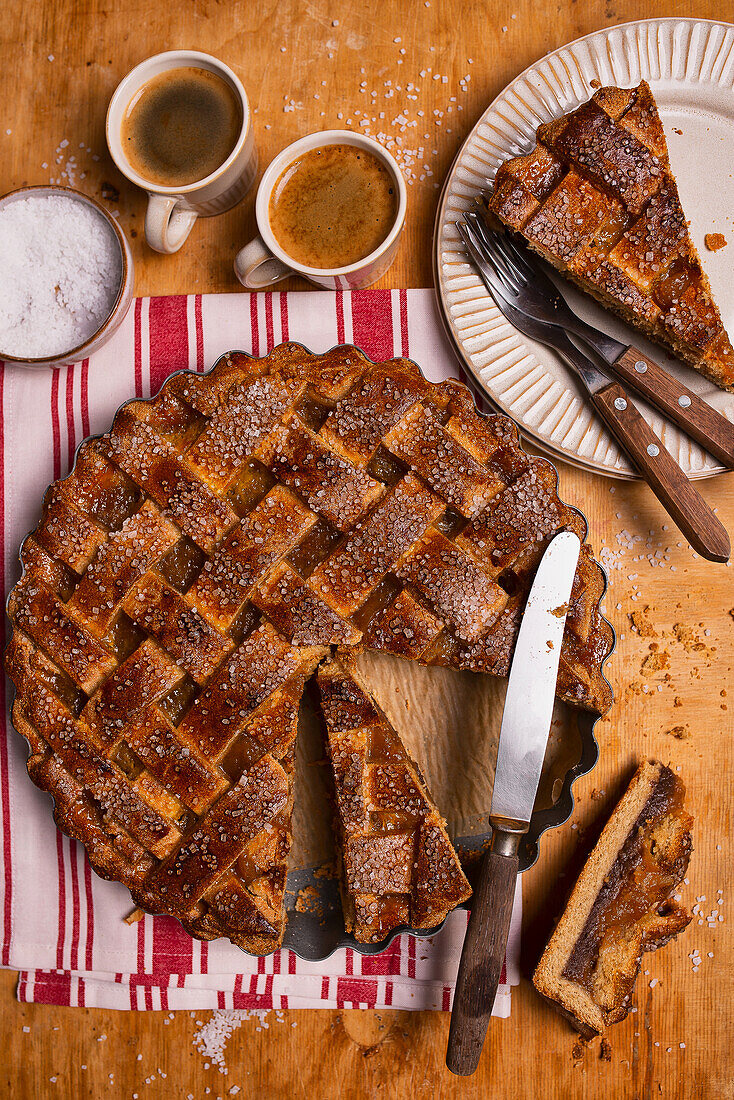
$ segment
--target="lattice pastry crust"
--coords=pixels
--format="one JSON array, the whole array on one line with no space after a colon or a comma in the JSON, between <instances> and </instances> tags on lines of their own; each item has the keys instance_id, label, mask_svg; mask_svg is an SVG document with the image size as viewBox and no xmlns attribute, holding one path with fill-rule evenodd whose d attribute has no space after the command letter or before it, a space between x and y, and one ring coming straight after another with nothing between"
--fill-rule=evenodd
<instances>
[{"instance_id":1,"label":"lattice pastry crust","mask_svg":"<svg viewBox=\"0 0 734 1100\"><path fill-rule=\"evenodd\" d=\"M436 927L471 891L443 820L428 790L424 778L381 709L359 681L350 663L333 657L319 666L317 677L334 782L345 927L361 942L380 942L390 930L403 924L420 930Z\"/></svg>"},{"instance_id":2,"label":"lattice pastry crust","mask_svg":"<svg viewBox=\"0 0 734 1100\"><path fill-rule=\"evenodd\" d=\"M666 139L652 92L644 80L634 89L601 88L580 108L537 128L537 145L529 154L506 161L498 170L489 209L500 221L521 233L535 250L588 293L724 389L734 390L734 352L691 237L669 161Z\"/></svg>"},{"instance_id":3,"label":"lattice pastry crust","mask_svg":"<svg viewBox=\"0 0 734 1100\"><path fill-rule=\"evenodd\" d=\"M24 572L8 603L13 632L5 663L17 690L12 720L32 746L27 768L35 784L54 795L56 823L85 845L95 870L128 886L137 906L177 917L192 935L206 939L224 935L248 951L266 953L279 945L284 930L283 894L291 834L294 747L300 699L307 680L328 653L368 647L426 663L506 675L529 583L545 544L563 526L586 535L581 514L559 501L554 467L523 452L509 420L479 415L465 386L453 381L430 385L411 361L372 364L352 346L315 357L296 344L284 344L262 360L231 353L207 375L174 374L152 401L132 401L118 412L108 435L82 443L72 474L48 489L41 521L20 550ZM604 576L585 544L573 590L557 686L561 698L602 713L611 700L600 666L611 647L611 629L599 612Z\"/></svg>"}]
</instances>

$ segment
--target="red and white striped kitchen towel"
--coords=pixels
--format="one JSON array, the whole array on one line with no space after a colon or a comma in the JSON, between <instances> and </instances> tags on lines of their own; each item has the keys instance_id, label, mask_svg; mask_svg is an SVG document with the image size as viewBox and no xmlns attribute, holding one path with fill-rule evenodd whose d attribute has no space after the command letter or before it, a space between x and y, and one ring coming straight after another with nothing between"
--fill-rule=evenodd
<instances>
[{"instance_id":1,"label":"red and white striped kitchen towel","mask_svg":"<svg viewBox=\"0 0 734 1100\"><path fill-rule=\"evenodd\" d=\"M428 941L401 936L384 954L368 958L344 949L321 963L305 963L288 950L260 959L248 957L227 941L193 941L172 918L147 916L130 927L122 921L132 905L124 887L98 878L91 870L81 846L55 830L50 799L31 784L24 769L28 746L6 721L0 736L0 789L2 872L0 887L0 965L19 970L18 999L64 1005L137 1009L335 1007L449 1008L467 913L453 913L441 933ZM23 535L37 524L45 486L67 473L80 440L107 429L118 406L129 397L154 394L169 374L183 368L206 371L225 350L239 349L261 355L283 340L295 339L317 353L341 343L355 343L376 361L402 355L416 360L433 382L457 373L456 361L444 334L431 291L370 290L351 293L278 293L164 297L137 300L114 339L91 360L49 372L0 365L0 526L2 582L5 595L19 575L17 551ZM495 1015L509 1015L511 985L518 982L520 891L518 887L505 976L495 1007ZM9 684L0 678L1 714L7 711Z\"/></svg>"}]
</instances>

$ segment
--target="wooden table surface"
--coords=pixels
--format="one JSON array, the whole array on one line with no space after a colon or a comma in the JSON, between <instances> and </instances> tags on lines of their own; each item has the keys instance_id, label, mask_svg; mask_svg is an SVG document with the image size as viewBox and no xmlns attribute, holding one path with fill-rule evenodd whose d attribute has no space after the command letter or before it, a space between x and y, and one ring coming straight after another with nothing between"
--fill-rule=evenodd
<instances>
[{"instance_id":1,"label":"wooden table surface","mask_svg":"<svg viewBox=\"0 0 734 1100\"><path fill-rule=\"evenodd\" d=\"M609 1046L579 1044L569 1026L536 996L526 977L513 994L511 1019L492 1021L484 1058L474 1079L456 1080L443 1068L449 1017L443 1013L303 1011L269 1015L267 1028L248 1018L228 1041L226 1078L206 1063L191 1041L207 1013L175 1015L21 1006L15 1000L15 975L0 974L0 1092L21 1099L42 1096L245 1097L560 1097L734 1097L731 1033L733 996L729 925L731 853L734 573L692 555L646 487L591 476L560 464L562 495L586 511L596 552L607 546L611 586L606 609L620 635L610 672L618 701L598 731L602 757L595 771L577 784L573 824L545 835L539 863L524 877L523 971L529 973L558 908L558 882L569 882L638 758L651 754L680 767L696 819L694 854L684 900L721 915L712 928L698 917L674 945L645 959L636 994L636 1013L608 1032ZM669 14L734 19L732 1L578 0L574 3L526 0L382 0L376 5L346 0L199 0L175 5L148 0L8 0L0 20L0 190L56 178L104 199L133 240L139 294L236 291L232 255L254 233L253 196L226 215L198 223L182 252L169 258L150 252L143 239L144 196L120 177L105 151L104 122L107 101L118 81L137 61L163 49L190 47L217 54L240 74L251 98L261 168L283 146L311 129L358 125L366 113L389 136L400 111L420 121L402 140L425 146L424 162L410 186L408 223L398 256L382 285L430 286L432 228L439 186L463 139L488 103L514 75L545 53L585 33L630 20ZM734 533L734 474L703 482L702 492ZM647 607L657 637L640 636L628 616ZM648 560L660 548L667 554L658 566ZM700 968L694 972L690 954L700 952Z\"/></svg>"}]
</instances>

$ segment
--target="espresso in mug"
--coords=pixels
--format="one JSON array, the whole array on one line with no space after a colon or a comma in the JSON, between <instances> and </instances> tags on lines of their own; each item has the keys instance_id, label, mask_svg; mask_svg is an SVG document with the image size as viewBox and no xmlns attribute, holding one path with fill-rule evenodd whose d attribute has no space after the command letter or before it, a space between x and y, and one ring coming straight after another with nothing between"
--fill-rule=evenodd
<instances>
[{"instance_id":1,"label":"espresso in mug","mask_svg":"<svg viewBox=\"0 0 734 1100\"><path fill-rule=\"evenodd\" d=\"M349 144L333 144L310 150L289 165L280 176L270 196L268 216L271 230L283 251L301 266L324 269L335 269L357 263L379 248L394 226L398 209L397 188L390 169L377 156L362 148Z\"/></svg>"},{"instance_id":2,"label":"espresso in mug","mask_svg":"<svg viewBox=\"0 0 734 1100\"><path fill-rule=\"evenodd\" d=\"M121 127L121 140L124 154L134 171L152 184L169 187L183 186L197 182L210 175L226 161L236 145L242 126L242 110L238 95L228 83L215 73L199 67L181 67L164 71L151 78L139 89L126 108Z\"/></svg>"}]
</instances>

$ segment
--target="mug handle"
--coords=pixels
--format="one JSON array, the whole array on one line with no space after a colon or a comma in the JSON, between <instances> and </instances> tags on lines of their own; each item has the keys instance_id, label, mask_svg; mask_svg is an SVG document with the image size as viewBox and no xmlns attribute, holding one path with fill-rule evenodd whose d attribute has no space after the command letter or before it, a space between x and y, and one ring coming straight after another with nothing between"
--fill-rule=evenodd
<instances>
[{"instance_id":1,"label":"mug handle","mask_svg":"<svg viewBox=\"0 0 734 1100\"><path fill-rule=\"evenodd\" d=\"M151 248L160 253L171 254L179 250L187 238L198 215L195 211L176 209L179 199L155 194L149 194L145 223L146 240Z\"/></svg>"},{"instance_id":2,"label":"mug handle","mask_svg":"<svg viewBox=\"0 0 734 1100\"><path fill-rule=\"evenodd\" d=\"M234 266L235 272L242 285L251 290L258 290L278 282L292 274L291 269L269 252L261 238L257 236L241 249L235 257Z\"/></svg>"}]
</instances>

